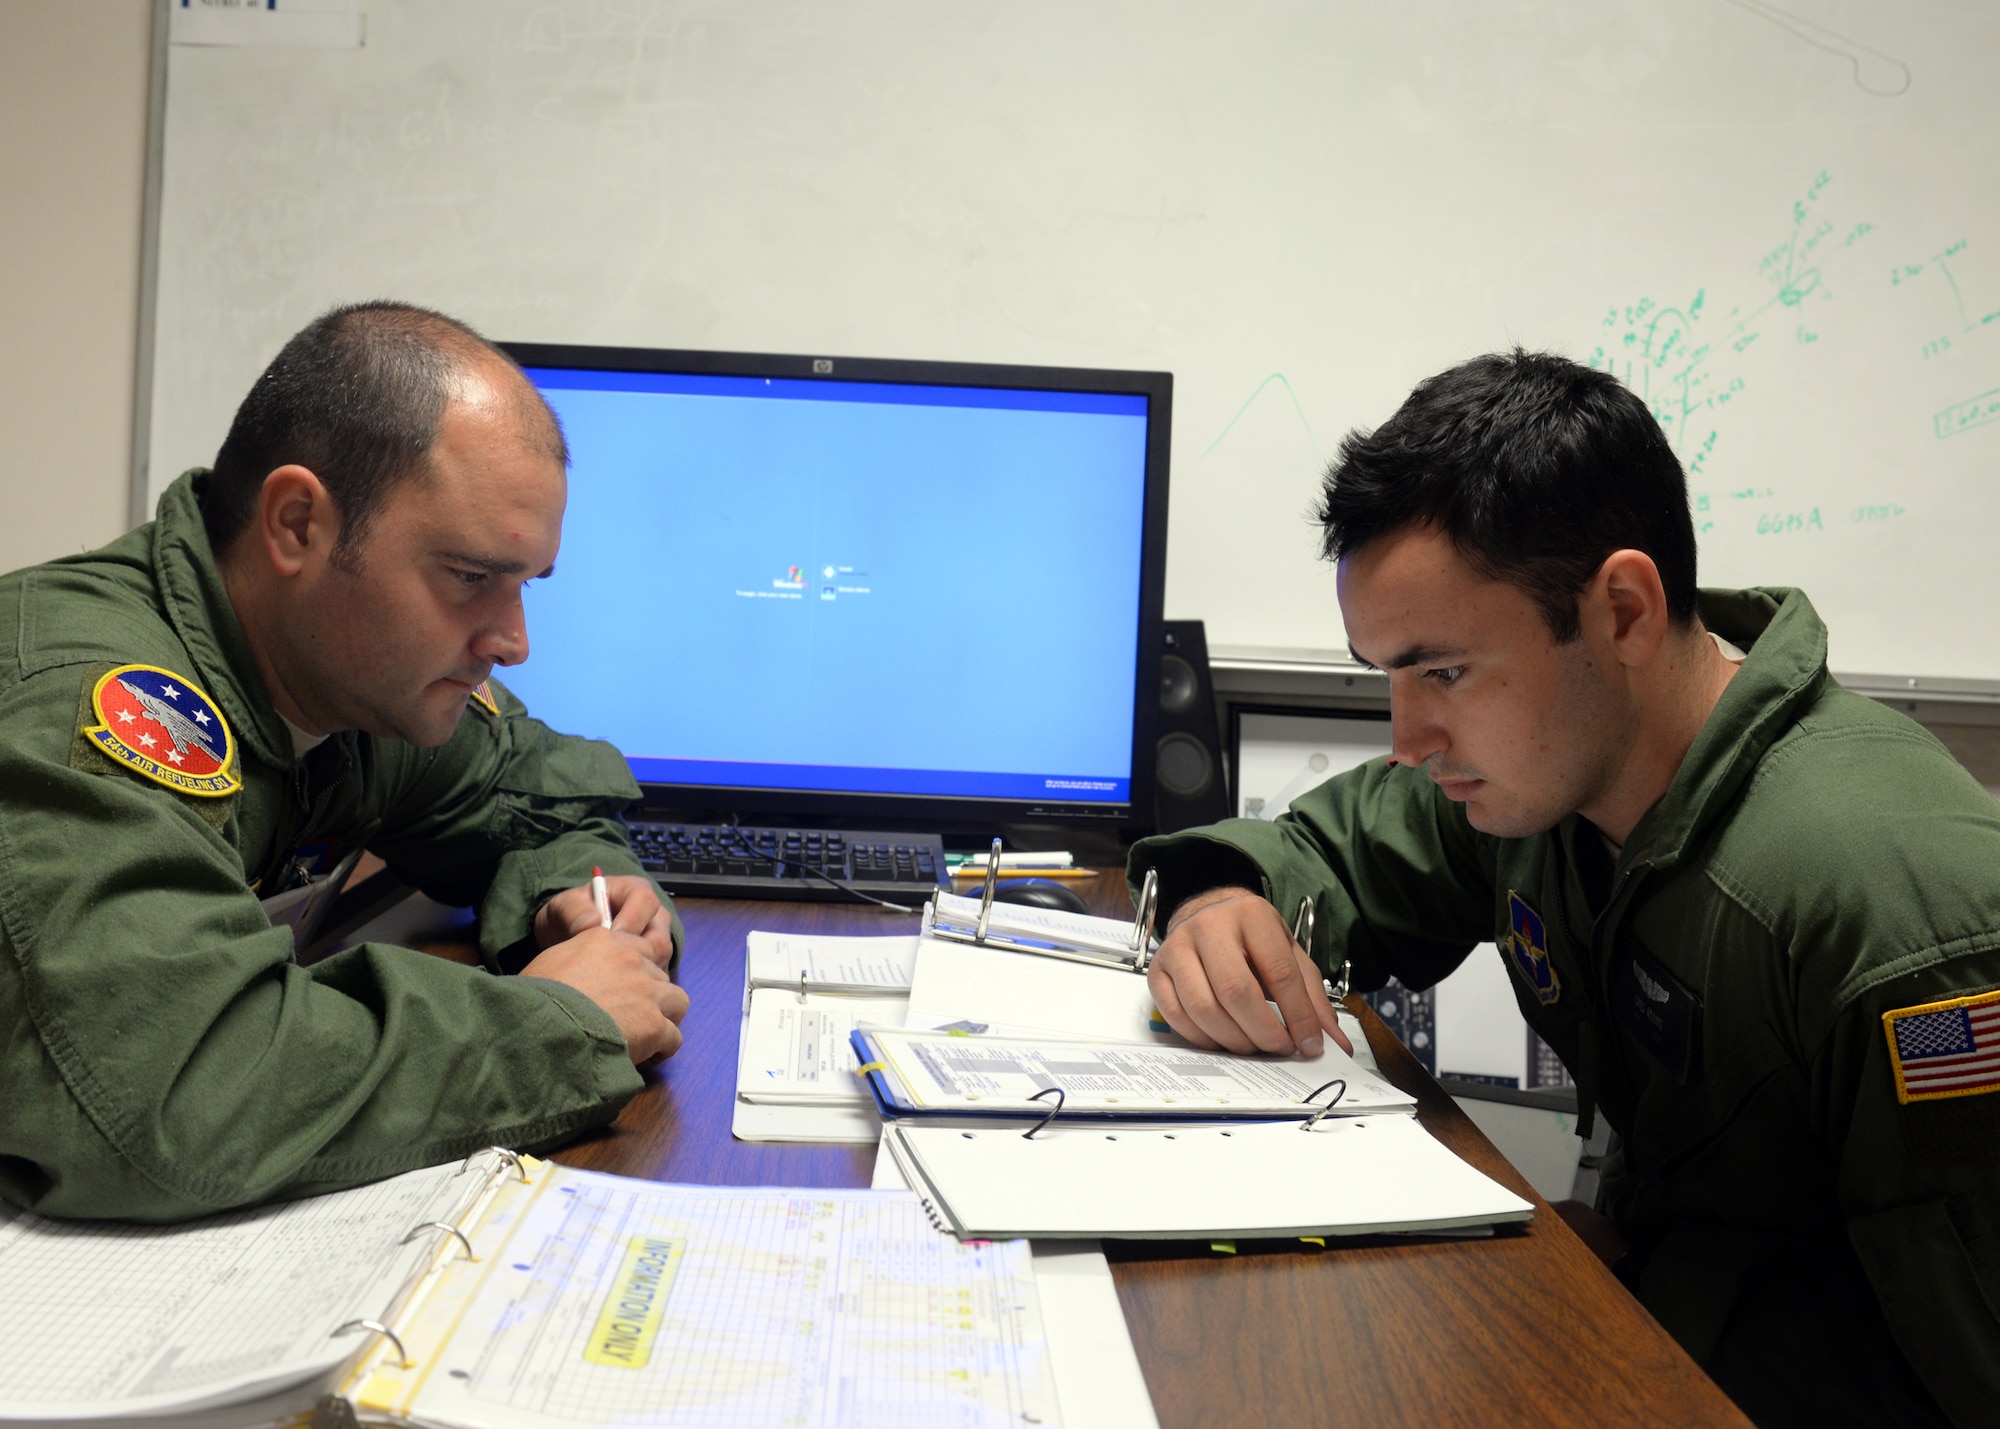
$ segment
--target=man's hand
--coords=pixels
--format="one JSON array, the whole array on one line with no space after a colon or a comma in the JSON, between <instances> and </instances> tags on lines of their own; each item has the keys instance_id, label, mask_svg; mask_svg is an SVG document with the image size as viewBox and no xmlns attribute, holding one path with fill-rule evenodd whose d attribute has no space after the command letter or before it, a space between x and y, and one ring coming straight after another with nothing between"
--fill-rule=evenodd
<instances>
[{"instance_id":1,"label":"man's hand","mask_svg":"<svg viewBox=\"0 0 2000 1429\"><path fill-rule=\"evenodd\" d=\"M613 913L613 929L637 937L645 943L650 958L664 971L672 959L671 914L662 903L651 881L635 875L606 876L608 900ZM587 884L558 893L541 908L532 927L537 944L546 951L589 930L601 928L591 888Z\"/></svg>"},{"instance_id":2,"label":"man's hand","mask_svg":"<svg viewBox=\"0 0 2000 1429\"><path fill-rule=\"evenodd\" d=\"M1149 986L1164 1017L1177 1033L1200 1048L1245 1053L1300 1053L1311 1058L1322 1050L1322 1030L1347 1052L1353 1052L1325 995L1321 971L1299 947L1272 904L1250 889L1236 887L1211 890L1188 901L1177 910L1148 972Z\"/></svg>"},{"instance_id":3,"label":"man's hand","mask_svg":"<svg viewBox=\"0 0 2000 1429\"><path fill-rule=\"evenodd\" d=\"M686 992L670 980L651 942L631 932L597 926L594 911L590 927L544 951L523 968L520 976L545 978L566 984L585 994L615 1020L626 1041L635 1066L672 1055L683 1042L679 1025L690 1005Z\"/></svg>"}]
</instances>

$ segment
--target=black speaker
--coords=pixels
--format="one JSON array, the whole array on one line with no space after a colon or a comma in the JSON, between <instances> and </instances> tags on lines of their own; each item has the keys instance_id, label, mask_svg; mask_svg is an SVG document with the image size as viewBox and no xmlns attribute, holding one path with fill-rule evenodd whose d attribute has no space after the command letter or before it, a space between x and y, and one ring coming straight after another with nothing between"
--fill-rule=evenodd
<instances>
[{"instance_id":1,"label":"black speaker","mask_svg":"<svg viewBox=\"0 0 2000 1429\"><path fill-rule=\"evenodd\" d=\"M1231 810L1221 752L1203 622L1196 620L1162 621L1164 637L1155 772L1155 829L1167 833L1228 818Z\"/></svg>"}]
</instances>

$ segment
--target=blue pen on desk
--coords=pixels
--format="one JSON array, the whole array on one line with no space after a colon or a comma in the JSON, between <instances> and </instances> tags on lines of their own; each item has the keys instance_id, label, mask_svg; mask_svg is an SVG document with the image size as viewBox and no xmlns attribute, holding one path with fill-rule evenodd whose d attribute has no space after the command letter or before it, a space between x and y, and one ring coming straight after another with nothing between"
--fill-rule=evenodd
<instances>
[{"instance_id":1,"label":"blue pen on desk","mask_svg":"<svg viewBox=\"0 0 2000 1429\"><path fill-rule=\"evenodd\" d=\"M608 899L608 887L600 867L594 866L591 887L594 901L601 928L610 929L613 925L613 918Z\"/></svg>"}]
</instances>

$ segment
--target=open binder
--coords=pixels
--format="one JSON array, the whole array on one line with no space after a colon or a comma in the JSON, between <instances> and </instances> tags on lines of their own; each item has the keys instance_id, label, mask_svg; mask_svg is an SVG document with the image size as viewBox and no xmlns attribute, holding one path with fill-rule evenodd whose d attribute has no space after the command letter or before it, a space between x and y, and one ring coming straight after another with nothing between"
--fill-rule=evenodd
<instances>
[{"instance_id":1,"label":"open binder","mask_svg":"<svg viewBox=\"0 0 2000 1429\"><path fill-rule=\"evenodd\" d=\"M823 1425L892 1421L994 1426L1060 1422L1029 1251L1024 1242L966 1245L936 1234L915 1194L892 1192L668 1185L573 1170L498 1150L368 1187L174 1227L119 1227L19 1216L0 1226L0 1276L23 1308L0 1314L11 1334L0 1364L0 1423L128 1424L143 1413L149 1425L338 1429L366 1425L472 1429L622 1425ZM389 1217L405 1203L447 1212L407 1228L408 1255L336 1297L318 1294L322 1269L396 1245ZM231 1255L207 1321L170 1292L174 1267ZM236 1374L261 1329L251 1317L294 1320L301 1353ZM109 1324L95 1249L109 1244L123 1285L152 1287L157 1303L117 1307L130 1323ZM22 1273L87 1282L68 1320L35 1303ZM286 1256L256 1254L284 1242L268 1232L288 1222L305 1229Z\"/></svg>"},{"instance_id":2,"label":"open binder","mask_svg":"<svg viewBox=\"0 0 2000 1429\"><path fill-rule=\"evenodd\" d=\"M922 935L926 937L1144 972L1157 946L1152 937L1151 912L1145 912L1132 924L1092 916L992 901L992 886L996 881L990 874L987 892L978 898L940 891L929 900L923 911Z\"/></svg>"},{"instance_id":3,"label":"open binder","mask_svg":"<svg viewBox=\"0 0 2000 1429\"><path fill-rule=\"evenodd\" d=\"M1256 1058L1169 1045L1117 1041L960 1034L919 1029L863 1026L851 1033L858 1070L884 1119L1010 1119L1055 1115L1122 1121L1201 1121L1312 1118L1369 1113L1415 1113L1415 1099L1368 1071L1330 1042L1318 1059Z\"/></svg>"},{"instance_id":4,"label":"open binder","mask_svg":"<svg viewBox=\"0 0 2000 1429\"><path fill-rule=\"evenodd\" d=\"M885 1126L884 1143L938 1227L966 1240L1013 1237L1213 1240L1264 1237L1323 1237L1416 1232L1454 1233L1532 1219L1533 1206L1461 1160L1409 1116L1318 1117L1303 1121L1189 1125L1079 1123L1056 1114L1027 1129L901 1122Z\"/></svg>"},{"instance_id":5,"label":"open binder","mask_svg":"<svg viewBox=\"0 0 2000 1429\"><path fill-rule=\"evenodd\" d=\"M1142 883L1135 919L1128 925L1118 920L996 902L1001 841L995 838L981 893L977 898L940 891L925 905L921 935L991 949L1028 953L1145 973L1159 947L1155 934L1159 895L1158 871L1148 868ZM1301 900L1292 929L1292 937L1310 956L1316 916L1311 897ZM1349 992L1349 965L1343 962L1338 979L1326 979L1323 987L1329 1000L1338 1004Z\"/></svg>"}]
</instances>

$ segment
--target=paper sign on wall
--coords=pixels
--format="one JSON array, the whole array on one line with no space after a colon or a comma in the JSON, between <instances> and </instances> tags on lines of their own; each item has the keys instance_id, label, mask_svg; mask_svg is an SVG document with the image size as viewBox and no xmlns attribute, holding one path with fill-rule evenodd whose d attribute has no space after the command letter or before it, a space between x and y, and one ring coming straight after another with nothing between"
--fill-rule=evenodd
<instances>
[{"instance_id":1,"label":"paper sign on wall","mask_svg":"<svg viewBox=\"0 0 2000 1429\"><path fill-rule=\"evenodd\" d=\"M339 49L356 49L362 44L362 20L355 0L173 0L169 35L173 44L217 46Z\"/></svg>"}]
</instances>

